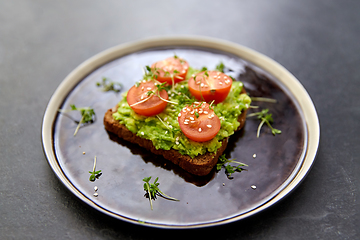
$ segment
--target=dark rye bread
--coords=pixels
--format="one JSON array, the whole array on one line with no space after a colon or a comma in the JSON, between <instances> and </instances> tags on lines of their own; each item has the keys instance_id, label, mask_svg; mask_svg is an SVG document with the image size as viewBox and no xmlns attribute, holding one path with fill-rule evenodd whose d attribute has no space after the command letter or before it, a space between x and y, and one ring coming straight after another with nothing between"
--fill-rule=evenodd
<instances>
[{"instance_id":1,"label":"dark rye bread","mask_svg":"<svg viewBox=\"0 0 360 240\"><path fill-rule=\"evenodd\" d=\"M144 139L134 134L123 125L117 121L113 119L112 114L117 111L117 105L112 109L110 109L105 113L104 120L105 129L110 132L115 134L119 137L129 142L137 144L142 147L150 151L155 154L163 156L166 159L179 166L186 171L199 176L204 176L210 173L213 168L217 163L219 157L222 155L226 148L228 143L228 138L222 139L222 146L214 153L207 152L203 155L200 155L193 158L187 155L181 155L178 151L173 149L169 150L156 149L151 140ZM238 118L240 125L237 130L238 131L244 126L246 118L246 109Z\"/></svg>"}]
</instances>

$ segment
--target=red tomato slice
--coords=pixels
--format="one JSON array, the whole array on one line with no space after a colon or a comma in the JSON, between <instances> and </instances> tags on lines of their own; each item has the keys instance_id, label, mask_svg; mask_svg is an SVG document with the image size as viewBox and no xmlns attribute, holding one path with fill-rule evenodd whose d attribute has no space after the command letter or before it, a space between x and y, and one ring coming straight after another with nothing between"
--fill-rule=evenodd
<instances>
[{"instance_id":1,"label":"red tomato slice","mask_svg":"<svg viewBox=\"0 0 360 240\"><path fill-rule=\"evenodd\" d=\"M174 79L174 83L176 83L184 80L186 76L189 66L188 62L185 60L178 57L171 57L164 60L156 62L157 63L152 64L151 68L153 72L157 77L155 78L160 82L166 82L171 85L172 83L172 75Z\"/></svg>"},{"instance_id":2,"label":"red tomato slice","mask_svg":"<svg viewBox=\"0 0 360 240\"><path fill-rule=\"evenodd\" d=\"M128 91L127 96L127 101L130 107L137 113L146 116L152 116L160 113L167 107L167 102L161 99L157 95L158 91L154 81L148 81L144 82L140 82L139 86L134 86ZM168 100L168 95L165 90L161 90L159 94L163 99ZM149 91L152 91L153 93L149 95Z\"/></svg>"},{"instance_id":3,"label":"red tomato slice","mask_svg":"<svg viewBox=\"0 0 360 240\"><path fill-rule=\"evenodd\" d=\"M178 117L179 126L184 134L186 136L190 139L197 142L203 142L208 141L212 139L216 136L220 129L221 125L219 118L217 117L212 109L210 109L210 105L204 102L200 103L196 103L189 106L184 107L179 114Z\"/></svg>"},{"instance_id":4,"label":"red tomato slice","mask_svg":"<svg viewBox=\"0 0 360 240\"><path fill-rule=\"evenodd\" d=\"M215 103L219 103L225 100L231 88L232 84L232 78L227 75L221 72L217 71L204 71L206 72L201 72L195 75L195 81L194 77L190 78L188 83L189 89L191 93L196 99L200 100L204 100L208 102L215 100Z\"/></svg>"}]
</instances>

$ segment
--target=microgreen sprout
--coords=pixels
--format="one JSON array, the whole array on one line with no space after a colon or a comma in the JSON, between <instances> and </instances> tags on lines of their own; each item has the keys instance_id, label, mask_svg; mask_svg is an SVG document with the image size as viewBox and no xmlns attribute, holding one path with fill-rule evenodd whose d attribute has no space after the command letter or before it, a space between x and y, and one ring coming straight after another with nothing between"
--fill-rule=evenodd
<instances>
[{"instance_id":1,"label":"microgreen sprout","mask_svg":"<svg viewBox=\"0 0 360 240\"><path fill-rule=\"evenodd\" d=\"M209 105L209 110L213 110L213 105L215 101L214 99L212 102L211 100L211 103Z\"/></svg>"},{"instance_id":2,"label":"microgreen sprout","mask_svg":"<svg viewBox=\"0 0 360 240\"><path fill-rule=\"evenodd\" d=\"M148 96L144 99L143 99L140 101L130 105L130 107L140 104L147 101L148 100L154 95L158 96L161 100L172 104L179 104L176 102L170 101L161 97L160 92L160 91L165 90L166 92L167 88L165 86L166 83L161 83L153 79L153 81L155 81L156 90L154 91L150 90L146 92L146 96ZM136 86L139 87L139 85Z\"/></svg>"},{"instance_id":3,"label":"microgreen sprout","mask_svg":"<svg viewBox=\"0 0 360 240\"><path fill-rule=\"evenodd\" d=\"M159 120L167 129L171 130L169 126L170 125L168 125L163 121L159 115L156 115L156 116Z\"/></svg>"},{"instance_id":4,"label":"microgreen sprout","mask_svg":"<svg viewBox=\"0 0 360 240\"><path fill-rule=\"evenodd\" d=\"M272 114L268 113L269 111L269 109L263 109L262 111L254 113L248 114L247 118L248 117L258 116L257 117L260 121L261 119L261 121L258 127L257 132L257 137L261 136L260 135L260 131L264 123L266 123L271 130L271 131L274 136L277 134L281 134L281 130L273 128L271 125L273 122Z\"/></svg>"},{"instance_id":5,"label":"microgreen sprout","mask_svg":"<svg viewBox=\"0 0 360 240\"><path fill-rule=\"evenodd\" d=\"M270 98L258 97L251 97L251 100L254 101L268 102L271 103L277 103L277 100L275 99Z\"/></svg>"},{"instance_id":6,"label":"microgreen sprout","mask_svg":"<svg viewBox=\"0 0 360 240\"><path fill-rule=\"evenodd\" d=\"M245 164L237 161L234 160L236 159L228 159L224 156L226 155L224 154L219 157L219 160L216 166L217 170L219 171L223 167L225 168L225 172L228 178L232 178L231 175L231 174L236 172L240 172L243 170L242 166L249 166ZM238 164L237 166L233 166L228 163L234 163Z\"/></svg>"},{"instance_id":7,"label":"microgreen sprout","mask_svg":"<svg viewBox=\"0 0 360 240\"><path fill-rule=\"evenodd\" d=\"M90 181L94 181L98 178L99 178L101 174L101 170L95 171L96 169L96 155L94 159L93 171L89 171L90 175L91 174L89 179Z\"/></svg>"},{"instance_id":8,"label":"microgreen sprout","mask_svg":"<svg viewBox=\"0 0 360 240\"><path fill-rule=\"evenodd\" d=\"M149 65L145 66L143 79L147 79L145 80L157 78L157 74L156 76L153 71L158 72L156 66L153 70L150 66L147 66Z\"/></svg>"},{"instance_id":9,"label":"microgreen sprout","mask_svg":"<svg viewBox=\"0 0 360 240\"><path fill-rule=\"evenodd\" d=\"M216 66L216 70L220 72L224 73L225 64L224 66L223 62L221 62Z\"/></svg>"},{"instance_id":10,"label":"microgreen sprout","mask_svg":"<svg viewBox=\"0 0 360 240\"><path fill-rule=\"evenodd\" d=\"M151 177L146 177L142 180L145 182L143 186L145 193L146 191L145 196L149 198L151 209L152 211L153 209L152 199L153 200L155 200L157 196L160 196L166 199L174 201L180 201L180 200L173 198L167 195L160 190L158 186L159 186L160 183L157 182L159 178L157 177L153 183L150 183L150 181L152 177L150 176Z\"/></svg>"},{"instance_id":11,"label":"microgreen sprout","mask_svg":"<svg viewBox=\"0 0 360 240\"><path fill-rule=\"evenodd\" d=\"M87 123L91 123L95 121L95 113L93 108L87 107L78 108L73 104L70 105L71 109L69 110L65 110L59 109L58 111L63 113L73 111L79 111L81 114L81 119L78 123L77 127L74 133L74 137L76 135L81 125L82 124Z\"/></svg>"},{"instance_id":12,"label":"microgreen sprout","mask_svg":"<svg viewBox=\"0 0 360 240\"><path fill-rule=\"evenodd\" d=\"M104 77L102 77L102 81L101 82L97 82L96 84L98 87L102 86L102 90L105 91L109 91L120 92L122 88L122 84L118 82L111 81L111 79Z\"/></svg>"},{"instance_id":13,"label":"microgreen sprout","mask_svg":"<svg viewBox=\"0 0 360 240\"><path fill-rule=\"evenodd\" d=\"M179 59L180 63L183 64L186 62L181 58L179 58L174 52L174 57L175 59Z\"/></svg>"}]
</instances>

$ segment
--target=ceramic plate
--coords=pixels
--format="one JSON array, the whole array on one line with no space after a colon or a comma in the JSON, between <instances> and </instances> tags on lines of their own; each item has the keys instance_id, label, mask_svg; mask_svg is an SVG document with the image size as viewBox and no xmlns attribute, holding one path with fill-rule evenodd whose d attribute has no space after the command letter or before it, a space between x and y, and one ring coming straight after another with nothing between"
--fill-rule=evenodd
<instances>
[{"instance_id":1,"label":"ceramic plate","mask_svg":"<svg viewBox=\"0 0 360 240\"><path fill-rule=\"evenodd\" d=\"M83 63L67 76L57 89L50 100L43 118L42 137L44 152L51 167L58 178L71 192L85 203L106 214L128 222L163 228L193 228L217 225L239 220L261 211L276 203L290 193L304 178L313 164L319 144L320 131L317 113L309 95L297 79L278 63L261 54L242 46L221 40L207 38L179 37L155 38L116 46L98 54ZM232 173L232 178L228 178L224 169L211 172L208 176L198 177L191 175L160 157L153 154L133 144L124 141L108 133L104 128L102 120L106 110L115 106L121 100L121 94L142 78L144 66L175 54L186 59L192 67L214 69L221 61L225 64L227 73L237 80L242 81L251 97L262 97L276 99L277 103L255 101L251 104L260 108L250 110L249 113L268 108L272 114L274 121L273 126L283 132L279 135L273 136L267 125L262 128L260 138L255 137L260 120L248 117L245 127L230 138L230 142L226 150L226 156L247 164L244 171ZM180 200L179 202L170 201L159 197L153 202L153 211L145 195L142 179L150 176L159 177L160 189L167 194ZM72 136L81 117L79 112L59 113L57 109L70 109L71 104L81 107L89 106L93 108L96 114L95 122L80 128L76 136ZM96 85L105 77L122 84L121 93L103 91ZM92 183L89 179L95 156L97 157L97 170L102 170L102 175ZM98 197L94 196L96 185Z\"/></svg>"}]
</instances>

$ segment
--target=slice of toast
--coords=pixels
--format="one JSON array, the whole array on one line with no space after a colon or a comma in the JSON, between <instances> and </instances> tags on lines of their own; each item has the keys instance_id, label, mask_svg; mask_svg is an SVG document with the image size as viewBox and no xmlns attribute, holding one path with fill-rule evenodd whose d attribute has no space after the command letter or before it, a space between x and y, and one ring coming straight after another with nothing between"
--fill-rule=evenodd
<instances>
[{"instance_id":1,"label":"slice of toast","mask_svg":"<svg viewBox=\"0 0 360 240\"><path fill-rule=\"evenodd\" d=\"M187 155L183 155L176 150L172 149L168 150L156 149L151 140L148 140L140 137L133 133L125 127L125 125L120 124L118 121L114 120L112 114L117 111L118 106L113 107L115 108L110 109L105 113L104 120L105 129L110 132L115 134L119 137L129 142L137 144L142 147L150 151L155 154L163 156L166 159L179 166L183 169L192 174L200 176L204 176L210 173L213 168L217 163L219 157L222 155L226 148L228 143L228 138L222 139L222 145L216 152L212 153L208 152L202 155L199 155L193 158ZM239 114L238 121L241 123L236 131L240 130L245 124L247 110L244 110L240 116Z\"/></svg>"}]
</instances>

